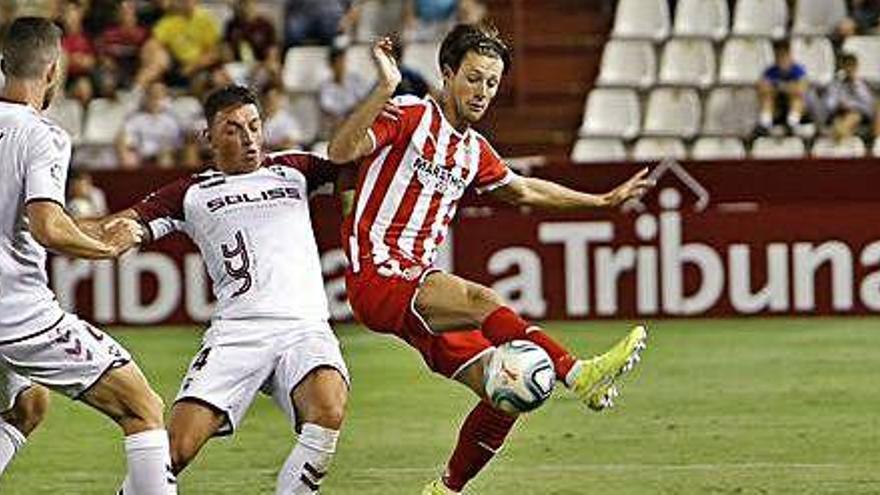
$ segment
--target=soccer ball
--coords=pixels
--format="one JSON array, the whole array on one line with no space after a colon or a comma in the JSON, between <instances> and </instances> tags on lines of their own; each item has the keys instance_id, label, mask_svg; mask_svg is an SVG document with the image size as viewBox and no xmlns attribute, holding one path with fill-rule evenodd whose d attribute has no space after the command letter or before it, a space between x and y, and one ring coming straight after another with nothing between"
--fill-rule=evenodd
<instances>
[{"instance_id":1,"label":"soccer ball","mask_svg":"<svg viewBox=\"0 0 880 495\"><path fill-rule=\"evenodd\" d=\"M515 340L499 346L491 356L485 376L485 388L487 395L494 406L503 411L514 414L532 411L544 403L551 395L556 381L554 366L550 358L542 348L531 342L522 340Z\"/></svg>"}]
</instances>

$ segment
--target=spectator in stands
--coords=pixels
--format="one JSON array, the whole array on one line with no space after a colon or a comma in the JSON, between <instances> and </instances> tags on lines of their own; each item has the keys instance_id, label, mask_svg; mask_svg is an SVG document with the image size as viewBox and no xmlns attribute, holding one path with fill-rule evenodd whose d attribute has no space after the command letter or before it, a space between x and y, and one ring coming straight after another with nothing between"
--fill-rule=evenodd
<instances>
[{"instance_id":1,"label":"spectator in stands","mask_svg":"<svg viewBox=\"0 0 880 495\"><path fill-rule=\"evenodd\" d=\"M286 0L285 7L286 11L285 18L285 48L297 45L302 45L305 41L310 40L322 45L331 45L340 32L342 21L346 13L352 5L352 0Z\"/></svg>"},{"instance_id":2,"label":"spectator in stands","mask_svg":"<svg viewBox=\"0 0 880 495\"><path fill-rule=\"evenodd\" d=\"M436 88L431 88L429 84L419 72L403 64L404 45L400 39L394 39L392 54L397 62L399 70L401 74L401 81L395 91L393 96L408 95L414 95L421 98L430 92L433 96L438 93Z\"/></svg>"},{"instance_id":3,"label":"spectator in stands","mask_svg":"<svg viewBox=\"0 0 880 495\"><path fill-rule=\"evenodd\" d=\"M319 106L323 114L322 131L332 131L352 112L357 105L371 90L369 83L358 74L347 70L345 49L338 47L332 47L329 54L329 61L333 74L332 78L322 83L319 89Z\"/></svg>"},{"instance_id":4,"label":"spectator in stands","mask_svg":"<svg viewBox=\"0 0 880 495\"><path fill-rule=\"evenodd\" d=\"M88 35L84 32L83 27L84 6L77 0L67 0L62 8L61 22L64 33L61 44L67 60L67 75L70 81L82 76L89 76L96 63L96 54Z\"/></svg>"},{"instance_id":5,"label":"spectator in stands","mask_svg":"<svg viewBox=\"0 0 880 495\"><path fill-rule=\"evenodd\" d=\"M785 123L792 131L797 131L805 114L808 83L804 66L794 61L791 52L789 40L775 41L773 46L775 59L774 64L767 68L758 84L758 89L761 105L759 121L759 132L767 132L776 123Z\"/></svg>"},{"instance_id":6,"label":"spectator in stands","mask_svg":"<svg viewBox=\"0 0 880 495\"><path fill-rule=\"evenodd\" d=\"M877 34L880 30L880 2L877 0L850 0L849 15L838 27L838 36L845 37L856 35L866 35Z\"/></svg>"},{"instance_id":7,"label":"spectator in stands","mask_svg":"<svg viewBox=\"0 0 880 495\"><path fill-rule=\"evenodd\" d=\"M135 82L142 87L164 76L165 82L176 87L186 87L192 77L200 71L211 67L220 61L221 36L217 20L210 12L198 6L199 0L174 0L173 9L159 20L153 29L153 36L144 46L142 53L142 66Z\"/></svg>"},{"instance_id":8,"label":"spectator in stands","mask_svg":"<svg viewBox=\"0 0 880 495\"><path fill-rule=\"evenodd\" d=\"M302 141L300 127L287 107L287 97L281 85L272 85L263 92L263 126L265 147L271 151L276 151L298 147Z\"/></svg>"},{"instance_id":9,"label":"spectator in stands","mask_svg":"<svg viewBox=\"0 0 880 495\"><path fill-rule=\"evenodd\" d=\"M89 102L94 98L94 87L91 79L89 75L84 75L72 79L68 79L67 88L67 93L69 98L77 100L81 104L84 109L88 107Z\"/></svg>"},{"instance_id":10,"label":"spectator in stands","mask_svg":"<svg viewBox=\"0 0 880 495\"><path fill-rule=\"evenodd\" d=\"M172 7L172 0L138 0L137 11L138 23L150 29L167 13L171 11Z\"/></svg>"},{"instance_id":11,"label":"spectator in stands","mask_svg":"<svg viewBox=\"0 0 880 495\"><path fill-rule=\"evenodd\" d=\"M838 76L829 87L825 98L826 108L831 117L832 132L836 140L841 140L856 134L860 127L870 125L873 121L875 114L875 99L868 84L858 75L858 58L853 54L847 53L841 56L840 69Z\"/></svg>"},{"instance_id":12,"label":"spectator in stands","mask_svg":"<svg viewBox=\"0 0 880 495\"><path fill-rule=\"evenodd\" d=\"M138 22L135 0L122 0L116 8L116 20L114 24L106 28L100 35L97 41L97 49L100 56L112 59L119 69L123 86L129 86L138 67L140 50L150 36L149 30Z\"/></svg>"},{"instance_id":13,"label":"spectator in stands","mask_svg":"<svg viewBox=\"0 0 880 495\"><path fill-rule=\"evenodd\" d=\"M84 30L92 39L96 38L106 29L115 22L117 16L116 13L120 0L83 0L85 9L85 13L83 22Z\"/></svg>"},{"instance_id":14,"label":"spectator in stands","mask_svg":"<svg viewBox=\"0 0 880 495\"><path fill-rule=\"evenodd\" d=\"M128 118L116 141L117 155L121 168L136 168L145 162L155 162L159 167L166 168L174 165L175 152L183 143L183 130L175 117L169 110L168 92L166 86L159 81L150 84L144 96L142 109Z\"/></svg>"},{"instance_id":15,"label":"spectator in stands","mask_svg":"<svg viewBox=\"0 0 880 495\"><path fill-rule=\"evenodd\" d=\"M225 28L224 41L224 60L228 62L236 61L244 63L251 67L251 79L255 82L254 86L264 86L266 82L279 79L282 66L281 51L274 25L267 19L256 11L256 0L238 0L235 5L234 15Z\"/></svg>"},{"instance_id":16,"label":"spectator in stands","mask_svg":"<svg viewBox=\"0 0 880 495\"><path fill-rule=\"evenodd\" d=\"M67 207L71 216L77 219L102 217L108 214L108 210L106 196L104 192L94 184L92 177L89 173L73 168L70 173L70 196Z\"/></svg>"}]
</instances>

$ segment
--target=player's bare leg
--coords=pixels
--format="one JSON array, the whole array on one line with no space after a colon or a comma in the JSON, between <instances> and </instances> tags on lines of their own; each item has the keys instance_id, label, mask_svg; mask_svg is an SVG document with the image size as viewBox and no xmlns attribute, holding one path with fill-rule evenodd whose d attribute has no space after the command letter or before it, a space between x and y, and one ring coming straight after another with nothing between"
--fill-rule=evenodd
<instances>
[{"instance_id":1,"label":"player's bare leg","mask_svg":"<svg viewBox=\"0 0 880 495\"><path fill-rule=\"evenodd\" d=\"M461 492L465 485L481 471L501 449L506 438L516 422L517 417L497 409L487 400L485 389L485 374L490 359L490 355L485 355L461 371L455 379L474 391L481 400L470 412L461 425L455 449L451 455L441 480L437 480L427 486L423 493L427 495L442 495Z\"/></svg>"},{"instance_id":2,"label":"player's bare leg","mask_svg":"<svg viewBox=\"0 0 880 495\"><path fill-rule=\"evenodd\" d=\"M12 408L0 414L1 419L0 424L0 474L1 476L14 456L24 445L28 436L42 421L49 407L49 393L47 389L39 385L35 384L18 394Z\"/></svg>"},{"instance_id":3,"label":"player's bare leg","mask_svg":"<svg viewBox=\"0 0 880 495\"><path fill-rule=\"evenodd\" d=\"M177 494L176 481L171 471L167 433L164 428L163 419L164 406L161 398L152 390L140 369L133 363L129 363L105 373L98 382L83 394L81 398L84 402L99 410L116 422L124 432L128 469L123 493L137 495L147 494L152 495Z\"/></svg>"},{"instance_id":4,"label":"player's bare leg","mask_svg":"<svg viewBox=\"0 0 880 495\"><path fill-rule=\"evenodd\" d=\"M340 429L343 423L348 393L348 387L345 380L338 370L328 367L320 367L312 371L289 395L295 407L301 428L297 443L278 475L276 495L308 494L317 492L328 470L335 452Z\"/></svg>"},{"instance_id":5,"label":"player's bare leg","mask_svg":"<svg viewBox=\"0 0 880 495\"><path fill-rule=\"evenodd\" d=\"M619 375L631 369L639 359L647 337L644 327L635 327L627 337L606 353L584 361L576 359L570 352L535 325L529 323L507 306L496 292L484 286L447 273L437 271L427 275L415 299L416 309L434 331L451 331L478 326L486 338L496 346L517 339L529 340L543 348L553 360L558 379L580 396L591 409L601 410L613 405L613 398L618 394L614 381Z\"/></svg>"},{"instance_id":6,"label":"player's bare leg","mask_svg":"<svg viewBox=\"0 0 880 495\"><path fill-rule=\"evenodd\" d=\"M201 449L223 424L226 418L224 413L204 403L194 400L185 398L176 402L172 408L169 423L169 431L172 467L174 474L178 474L186 468L197 455Z\"/></svg>"}]
</instances>

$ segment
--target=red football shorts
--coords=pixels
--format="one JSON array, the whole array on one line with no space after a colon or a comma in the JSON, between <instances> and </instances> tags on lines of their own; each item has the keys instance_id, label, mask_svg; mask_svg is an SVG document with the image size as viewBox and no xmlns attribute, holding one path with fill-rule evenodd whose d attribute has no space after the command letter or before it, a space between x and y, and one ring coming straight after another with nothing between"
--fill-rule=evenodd
<instances>
[{"instance_id":1,"label":"red football shorts","mask_svg":"<svg viewBox=\"0 0 880 495\"><path fill-rule=\"evenodd\" d=\"M393 334L402 339L419 351L430 370L452 379L462 370L494 347L484 336L479 330L434 333L415 308L415 299L419 288L428 275L439 270L435 268L422 269L416 266L401 273L382 269L370 263L361 262L359 272L347 271L346 278L348 298L356 318L373 331Z\"/></svg>"}]
</instances>

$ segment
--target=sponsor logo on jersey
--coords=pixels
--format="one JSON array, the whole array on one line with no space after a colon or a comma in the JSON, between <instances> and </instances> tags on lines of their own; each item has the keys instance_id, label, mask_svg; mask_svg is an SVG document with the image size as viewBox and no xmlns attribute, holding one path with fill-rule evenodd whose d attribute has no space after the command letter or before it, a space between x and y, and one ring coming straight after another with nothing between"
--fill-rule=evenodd
<instances>
[{"instance_id":1,"label":"sponsor logo on jersey","mask_svg":"<svg viewBox=\"0 0 880 495\"><path fill-rule=\"evenodd\" d=\"M229 206L241 204L249 204L260 203L278 200L289 199L302 200L303 196L299 189L295 187L276 187L257 193L248 192L235 194L229 194L213 198L207 201L206 205L209 212L213 213L221 210Z\"/></svg>"},{"instance_id":2,"label":"sponsor logo on jersey","mask_svg":"<svg viewBox=\"0 0 880 495\"><path fill-rule=\"evenodd\" d=\"M421 155L412 161L412 166L416 172L420 181L424 186L432 186L439 192L444 194L451 192L460 195L462 194L467 184L463 178L454 173L453 169L447 168L440 164L434 163L425 159Z\"/></svg>"}]
</instances>

